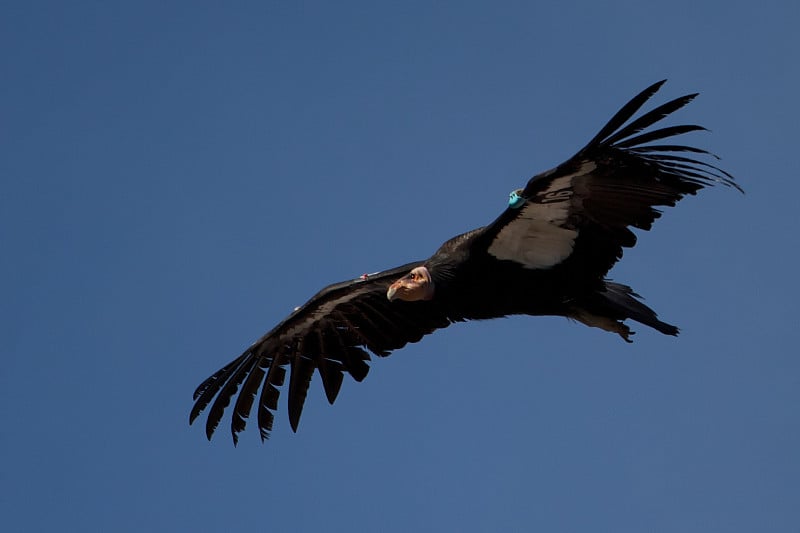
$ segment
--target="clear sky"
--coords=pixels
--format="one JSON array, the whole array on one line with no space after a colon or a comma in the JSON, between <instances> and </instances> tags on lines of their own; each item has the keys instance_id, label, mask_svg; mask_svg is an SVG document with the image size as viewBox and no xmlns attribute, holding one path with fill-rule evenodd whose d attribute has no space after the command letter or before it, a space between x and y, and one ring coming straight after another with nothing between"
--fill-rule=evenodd
<instances>
[{"instance_id":1,"label":"clear sky","mask_svg":"<svg viewBox=\"0 0 800 533\"><path fill-rule=\"evenodd\" d=\"M674 2L236 2L5 2L0 10L0 237L2 369L0 373L0 522L4 531L518 531L710 532L797 531L800 526L800 352L797 347L800 166L798 161L800 14L797 2ZM361 385L347 378L335 407L328 406L316 377L297 434L291 433L283 404L271 440L262 446L252 426L235 449L225 427L209 445L201 428L186 425L194 387L324 285L426 257L449 237L491 221L506 205L508 192L573 154L634 94L661 78L669 78L658 101L697 91L702 95L674 120L702 124L713 131L685 139L722 155L721 166L737 177L747 195L723 187L705 191L670 210L610 274L634 287L664 319L683 328L680 338L665 337L640 325L632 346L611 334L556 318L520 318L456 325L378 361Z\"/></svg>"}]
</instances>

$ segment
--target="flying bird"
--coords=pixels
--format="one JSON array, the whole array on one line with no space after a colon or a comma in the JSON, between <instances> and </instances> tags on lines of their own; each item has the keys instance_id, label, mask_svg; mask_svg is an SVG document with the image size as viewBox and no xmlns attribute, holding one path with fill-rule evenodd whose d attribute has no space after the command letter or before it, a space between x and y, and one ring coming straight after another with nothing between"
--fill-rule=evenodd
<instances>
[{"instance_id":1,"label":"flying bird","mask_svg":"<svg viewBox=\"0 0 800 533\"><path fill-rule=\"evenodd\" d=\"M430 258L327 286L242 353L199 385L195 392L190 424L211 404L206 423L206 435L210 439L234 396L231 430L235 445L256 401L257 422L262 440L269 438L288 366L288 414L292 430L296 432L313 372L318 370L328 402L334 404L346 373L359 383L368 375L370 354L382 357L454 322L518 315L558 315L614 333L629 343L633 333L625 322L630 319L667 335L678 335L678 328L660 320L630 287L605 279L609 270L637 240L631 229L648 230L661 213L656 206L674 206L680 199L710 185L721 184L741 190L731 175L708 161L719 158L705 150L682 144L670 144L674 136L705 129L694 124L647 129L693 100L697 93L679 97L633 118L647 100L657 92L665 80L648 87L622 107L587 145L564 163L532 177L523 188L511 192L506 209L490 224L449 239Z\"/></svg>"}]
</instances>

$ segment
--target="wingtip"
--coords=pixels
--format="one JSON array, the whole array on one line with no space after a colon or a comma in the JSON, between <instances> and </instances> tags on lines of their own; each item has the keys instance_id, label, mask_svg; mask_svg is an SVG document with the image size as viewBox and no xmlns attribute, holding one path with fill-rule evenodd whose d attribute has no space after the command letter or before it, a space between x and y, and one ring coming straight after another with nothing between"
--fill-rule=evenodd
<instances>
[{"instance_id":1,"label":"wingtip","mask_svg":"<svg viewBox=\"0 0 800 533\"><path fill-rule=\"evenodd\" d=\"M637 97L641 97L646 95L644 101L646 101L653 97L661 88L668 80L665 78L654 83L642 90Z\"/></svg>"},{"instance_id":2,"label":"wingtip","mask_svg":"<svg viewBox=\"0 0 800 533\"><path fill-rule=\"evenodd\" d=\"M212 422L212 420L209 416L209 418L207 421L205 430L206 436L210 442L212 438L215 431L217 427L217 423Z\"/></svg>"},{"instance_id":3,"label":"wingtip","mask_svg":"<svg viewBox=\"0 0 800 533\"><path fill-rule=\"evenodd\" d=\"M290 424L291 428L294 433L297 433L299 422L300 415L299 414L293 415L290 412Z\"/></svg>"},{"instance_id":4,"label":"wingtip","mask_svg":"<svg viewBox=\"0 0 800 533\"><path fill-rule=\"evenodd\" d=\"M664 78L652 84L648 89L652 89L654 92L659 90L668 80L667 78Z\"/></svg>"}]
</instances>

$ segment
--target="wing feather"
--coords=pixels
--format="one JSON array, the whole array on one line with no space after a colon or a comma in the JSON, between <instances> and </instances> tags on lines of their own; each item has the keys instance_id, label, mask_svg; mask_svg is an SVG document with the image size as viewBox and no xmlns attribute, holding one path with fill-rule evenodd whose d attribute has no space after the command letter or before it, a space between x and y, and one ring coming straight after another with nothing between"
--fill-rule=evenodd
<instances>
[{"instance_id":1,"label":"wing feather","mask_svg":"<svg viewBox=\"0 0 800 533\"><path fill-rule=\"evenodd\" d=\"M695 147L684 145L648 145L644 146L633 147L629 149L630 152L635 153L671 152L686 152L707 155L719 161L720 157L709 151Z\"/></svg>"},{"instance_id":2,"label":"wing feather","mask_svg":"<svg viewBox=\"0 0 800 533\"><path fill-rule=\"evenodd\" d=\"M338 361L322 358L318 365L318 369L329 405L334 403L338 395L342 385L344 377L342 364Z\"/></svg>"},{"instance_id":3,"label":"wing feather","mask_svg":"<svg viewBox=\"0 0 800 533\"><path fill-rule=\"evenodd\" d=\"M281 358L277 355L270 360L269 368L263 383L258 410L258 425L262 442L268 439L273 426L274 418L273 412L277 410L280 389L285 379L285 368L280 364Z\"/></svg>"},{"instance_id":4,"label":"wing feather","mask_svg":"<svg viewBox=\"0 0 800 533\"><path fill-rule=\"evenodd\" d=\"M304 356L298 349L290 360L291 366L288 400L288 410L290 425L295 432L298 426L303 407L314 371L315 367L311 359Z\"/></svg>"},{"instance_id":5,"label":"wing feather","mask_svg":"<svg viewBox=\"0 0 800 533\"><path fill-rule=\"evenodd\" d=\"M231 427L234 444L238 444L238 433L244 430L261 383L266 373L266 369L259 363L263 362L255 359L257 363L250 371L242 386L242 388L235 403L232 418Z\"/></svg>"},{"instance_id":6,"label":"wing feather","mask_svg":"<svg viewBox=\"0 0 800 533\"><path fill-rule=\"evenodd\" d=\"M343 380L345 368L341 362L326 358L320 348L320 334L318 331L301 338L298 349L303 353L308 354L313 354L315 363L321 378L326 396L329 403L333 404L340 390Z\"/></svg>"},{"instance_id":7,"label":"wing feather","mask_svg":"<svg viewBox=\"0 0 800 533\"><path fill-rule=\"evenodd\" d=\"M679 125L663 128L635 136L613 145L616 148L625 148L643 144L670 137L696 131L707 131L707 129L698 125Z\"/></svg>"}]
</instances>

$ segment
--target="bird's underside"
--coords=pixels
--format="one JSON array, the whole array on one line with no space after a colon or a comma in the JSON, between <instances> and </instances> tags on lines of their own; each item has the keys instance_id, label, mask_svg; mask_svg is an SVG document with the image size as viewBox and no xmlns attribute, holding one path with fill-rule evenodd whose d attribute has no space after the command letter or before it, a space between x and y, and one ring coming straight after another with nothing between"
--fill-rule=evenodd
<instances>
[{"instance_id":1,"label":"bird's underside","mask_svg":"<svg viewBox=\"0 0 800 533\"><path fill-rule=\"evenodd\" d=\"M629 343L632 332L625 321L633 320L668 335L677 335L679 329L664 322L629 287L604 279L610 269L622 256L623 250L637 242L632 229L648 230L661 213L659 207L672 206L682 198L716 183L740 189L731 176L711 163L717 156L686 144L670 144L675 136L704 129L691 124L651 128L654 124L689 103L696 95L679 97L635 117L640 108L665 82L650 86L620 109L588 144L560 166L532 177L524 187L511 193L508 206L491 224L452 238L427 259L327 286L246 350L243 354L204 381L195 391L190 424L210 405L205 429L209 440L233 400L231 430L235 444L255 405L257 423L263 440L269 437L288 369L288 413L292 429L296 431L312 375L318 372L329 403L334 403L346 373L359 382L367 376L371 355L384 356L454 322L519 314L564 316L587 325L616 333Z\"/></svg>"}]
</instances>

